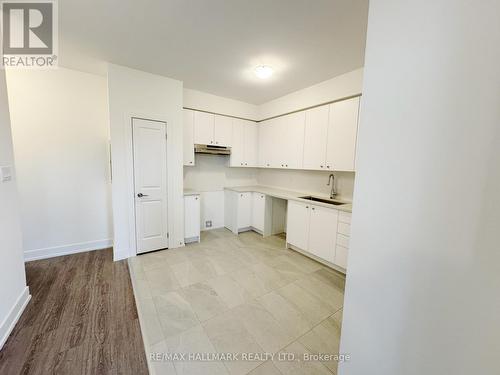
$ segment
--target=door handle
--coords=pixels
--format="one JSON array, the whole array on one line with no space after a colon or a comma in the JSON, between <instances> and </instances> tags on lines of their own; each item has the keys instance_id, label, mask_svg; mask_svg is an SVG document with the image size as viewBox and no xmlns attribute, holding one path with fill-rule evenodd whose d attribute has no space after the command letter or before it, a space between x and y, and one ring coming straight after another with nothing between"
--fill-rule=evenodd
<instances>
[{"instance_id":1,"label":"door handle","mask_svg":"<svg viewBox=\"0 0 500 375\"><path fill-rule=\"evenodd\" d=\"M142 198L140 197L145 197L150 196L145 194L139 193L138 192L137 197Z\"/></svg>"}]
</instances>

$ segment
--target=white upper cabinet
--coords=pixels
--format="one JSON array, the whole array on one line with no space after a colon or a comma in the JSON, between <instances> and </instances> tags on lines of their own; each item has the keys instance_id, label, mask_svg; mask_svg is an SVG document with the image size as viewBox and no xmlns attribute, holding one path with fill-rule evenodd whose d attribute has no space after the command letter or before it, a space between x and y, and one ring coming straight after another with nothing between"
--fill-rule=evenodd
<instances>
[{"instance_id":1,"label":"white upper cabinet","mask_svg":"<svg viewBox=\"0 0 500 375\"><path fill-rule=\"evenodd\" d=\"M192 166L195 164L194 151L194 111L185 109L183 112L183 161L184 165L188 166Z\"/></svg>"},{"instance_id":2,"label":"white upper cabinet","mask_svg":"<svg viewBox=\"0 0 500 375\"><path fill-rule=\"evenodd\" d=\"M326 164L332 169L338 171L355 171L356 148L358 124L358 118L360 97L354 98L337 102L330 105L327 151Z\"/></svg>"},{"instance_id":3,"label":"white upper cabinet","mask_svg":"<svg viewBox=\"0 0 500 375\"><path fill-rule=\"evenodd\" d=\"M273 144L273 131L273 125L275 121L274 119L261 122L258 126L259 128L259 159L258 157L260 167L268 168L273 167L271 164L271 156Z\"/></svg>"},{"instance_id":4,"label":"white upper cabinet","mask_svg":"<svg viewBox=\"0 0 500 375\"><path fill-rule=\"evenodd\" d=\"M194 143L197 144L214 145L214 126L215 118L214 114L196 111L194 111Z\"/></svg>"},{"instance_id":5,"label":"white upper cabinet","mask_svg":"<svg viewBox=\"0 0 500 375\"><path fill-rule=\"evenodd\" d=\"M219 146L232 147L232 134L233 130L232 127L233 123L233 119L230 117L218 115L215 115L214 124L214 136L213 141L215 145Z\"/></svg>"},{"instance_id":6,"label":"white upper cabinet","mask_svg":"<svg viewBox=\"0 0 500 375\"><path fill-rule=\"evenodd\" d=\"M235 119L233 120L232 145L230 162L230 166L235 167L258 167L258 145L259 141L258 130L258 125L254 122L246 120Z\"/></svg>"},{"instance_id":7,"label":"white upper cabinet","mask_svg":"<svg viewBox=\"0 0 500 375\"><path fill-rule=\"evenodd\" d=\"M245 166L252 167L257 167L258 165L259 136L259 130L258 126L255 122L249 121L244 121L244 134Z\"/></svg>"},{"instance_id":8,"label":"white upper cabinet","mask_svg":"<svg viewBox=\"0 0 500 375\"><path fill-rule=\"evenodd\" d=\"M243 167L245 162L245 143L244 124L243 120L235 119L232 125L232 146L230 160L230 167Z\"/></svg>"},{"instance_id":9,"label":"white upper cabinet","mask_svg":"<svg viewBox=\"0 0 500 375\"><path fill-rule=\"evenodd\" d=\"M319 107L313 108L306 111L305 118L304 149L304 155L303 168L305 169L328 170L329 169L326 163L327 139L328 135L329 113L330 105L324 105Z\"/></svg>"},{"instance_id":10,"label":"white upper cabinet","mask_svg":"<svg viewBox=\"0 0 500 375\"><path fill-rule=\"evenodd\" d=\"M314 255L333 263L335 260L336 242L337 234L335 228L337 228L338 220L338 211L333 209L326 208L318 206L311 206L310 217L309 245L307 250Z\"/></svg>"},{"instance_id":11,"label":"white upper cabinet","mask_svg":"<svg viewBox=\"0 0 500 375\"><path fill-rule=\"evenodd\" d=\"M280 130L278 137L282 139L282 144L285 146L280 149L285 153L280 153L282 157L280 165L282 168L297 169L303 169L304 132L305 122L305 111L302 111L281 117Z\"/></svg>"}]
</instances>

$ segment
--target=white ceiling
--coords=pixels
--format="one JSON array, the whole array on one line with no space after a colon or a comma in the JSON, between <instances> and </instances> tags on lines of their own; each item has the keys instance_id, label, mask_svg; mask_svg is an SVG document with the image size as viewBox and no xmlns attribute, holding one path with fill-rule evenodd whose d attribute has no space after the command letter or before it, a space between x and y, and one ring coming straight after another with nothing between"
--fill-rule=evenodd
<instances>
[{"instance_id":1,"label":"white ceiling","mask_svg":"<svg viewBox=\"0 0 500 375\"><path fill-rule=\"evenodd\" d=\"M182 80L185 87L199 90L252 103L259 104L363 66L368 6L368 0L153 0L146 1L129 0L63 0L59 3L60 65L84 70L101 71L106 61ZM260 81L253 74L253 68L259 64L272 65L276 72L270 80Z\"/></svg>"}]
</instances>

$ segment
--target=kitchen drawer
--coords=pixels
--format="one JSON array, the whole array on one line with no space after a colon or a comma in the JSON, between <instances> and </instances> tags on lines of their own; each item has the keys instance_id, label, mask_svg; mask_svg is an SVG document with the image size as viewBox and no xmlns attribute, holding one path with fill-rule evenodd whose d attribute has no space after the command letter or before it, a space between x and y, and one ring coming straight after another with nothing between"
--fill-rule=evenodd
<instances>
[{"instance_id":1,"label":"kitchen drawer","mask_svg":"<svg viewBox=\"0 0 500 375\"><path fill-rule=\"evenodd\" d=\"M339 221L344 223L351 224L351 218L352 214L348 212L340 211L339 212Z\"/></svg>"},{"instance_id":2,"label":"kitchen drawer","mask_svg":"<svg viewBox=\"0 0 500 375\"><path fill-rule=\"evenodd\" d=\"M348 249L344 247L337 245L336 247L336 251L334 263L339 266L345 269L347 268L348 253Z\"/></svg>"},{"instance_id":3,"label":"kitchen drawer","mask_svg":"<svg viewBox=\"0 0 500 375\"><path fill-rule=\"evenodd\" d=\"M346 236L350 236L350 224L342 223L344 222L339 222L337 232Z\"/></svg>"},{"instance_id":4,"label":"kitchen drawer","mask_svg":"<svg viewBox=\"0 0 500 375\"><path fill-rule=\"evenodd\" d=\"M349 248L349 237L339 233L337 235L337 245L339 245L346 248Z\"/></svg>"}]
</instances>

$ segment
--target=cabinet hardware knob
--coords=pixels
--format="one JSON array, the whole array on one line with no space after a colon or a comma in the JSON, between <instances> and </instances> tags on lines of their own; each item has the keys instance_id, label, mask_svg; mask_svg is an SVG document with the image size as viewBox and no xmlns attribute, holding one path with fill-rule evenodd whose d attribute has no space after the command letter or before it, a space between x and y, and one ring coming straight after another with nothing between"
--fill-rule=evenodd
<instances>
[{"instance_id":1,"label":"cabinet hardware knob","mask_svg":"<svg viewBox=\"0 0 500 375\"><path fill-rule=\"evenodd\" d=\"M196 197L195 200L198 200L198 197Z\"/></svg>"},{"instance_id":2,"label":"cabinet hardware knob","mask_svg":"<svg viewBox=\"0 0 500 375\"><path fill-rule=\"evenodd\" d=\"M314 206L313 208L312 206L312 210L315 210Z\"/></svg>"},{"instance_id":3,"label":"cabinet hardware knob","mask_svg":"<svg viewBox=\"0 0 500 375\"><path fill-rule=\"evenodd\" d=\"M331 166L327 166L328 170L330 167Z\"/></svg>"},{"instance_id":4,"label":"cabinet hardware knob","mask_svg":"<svg viewBox=\"0 0 500 375\"><path fill-rule=\"evenodd\" d=\"M323 168L323 165L320 165L320 168Z\"/></svg>"}]
</instances>

